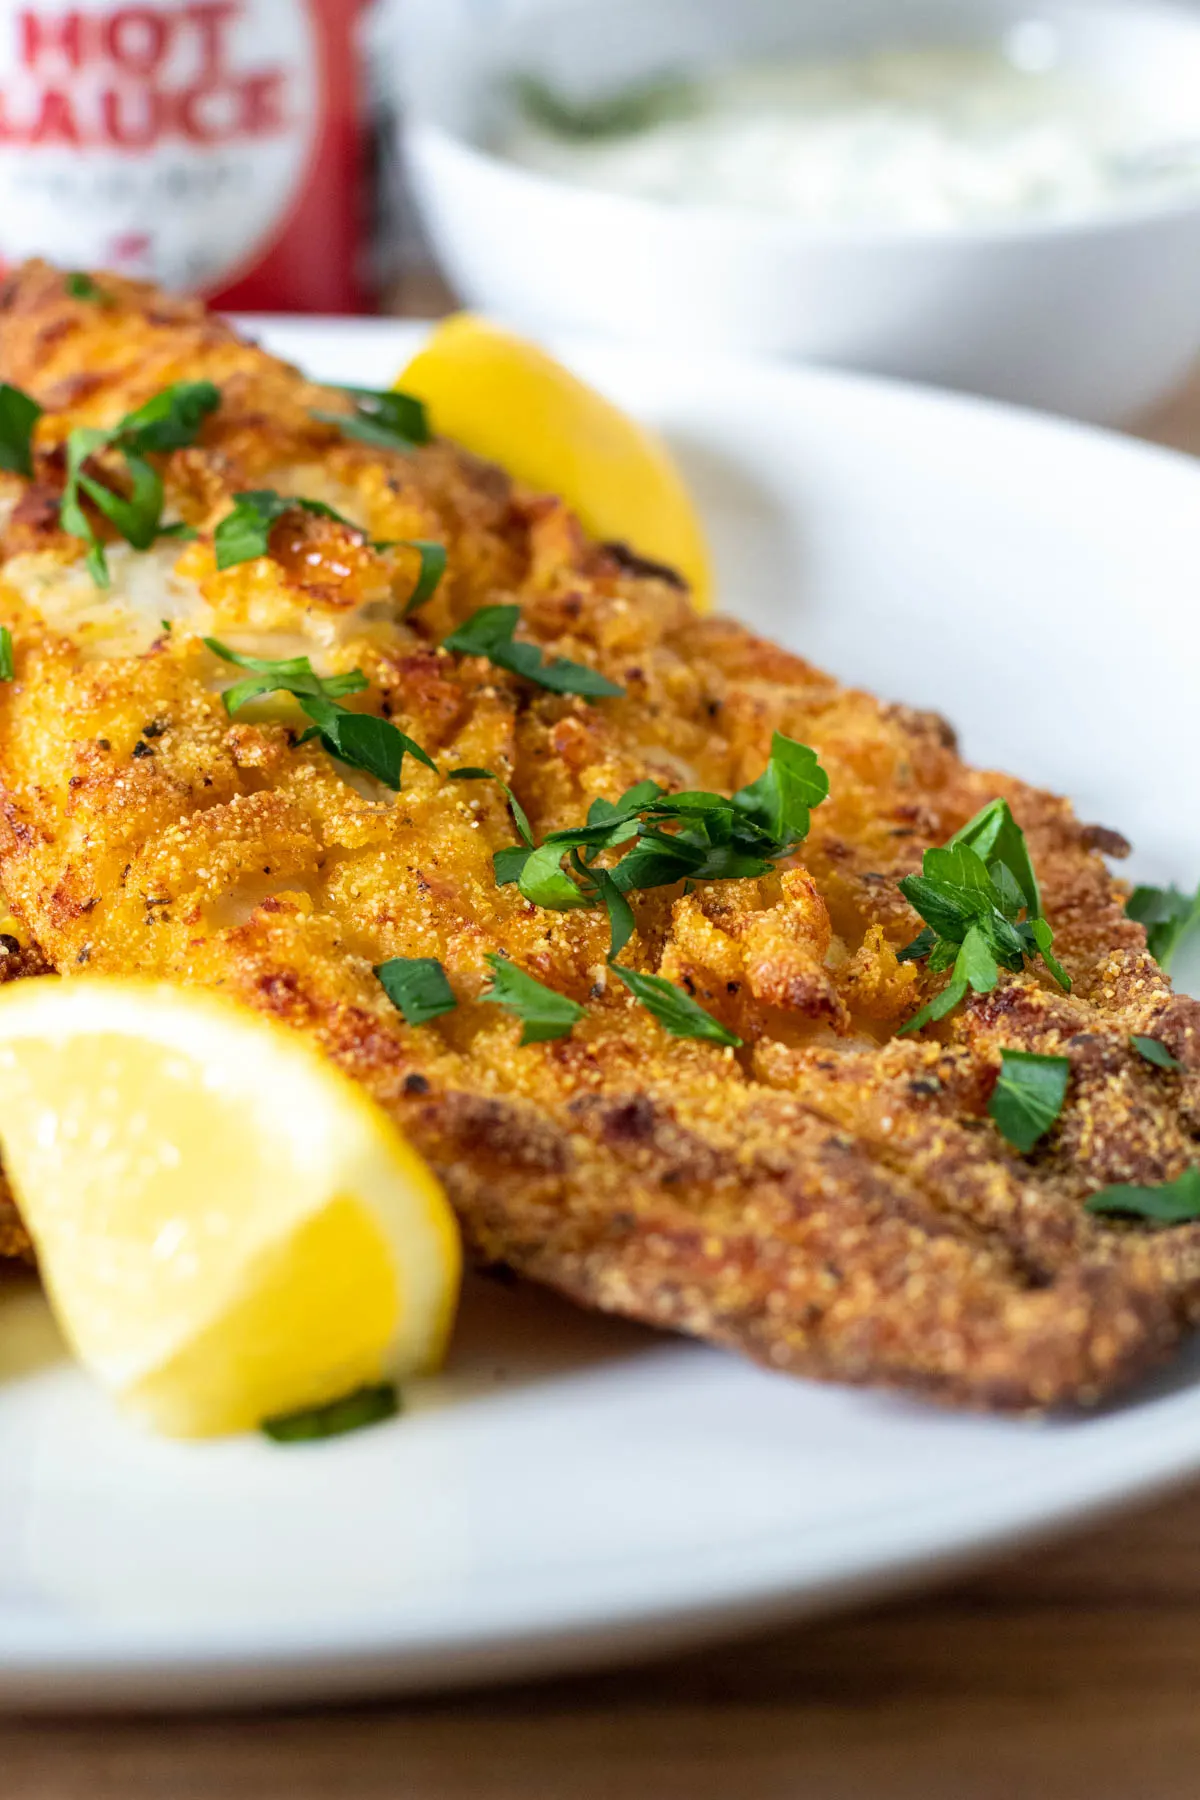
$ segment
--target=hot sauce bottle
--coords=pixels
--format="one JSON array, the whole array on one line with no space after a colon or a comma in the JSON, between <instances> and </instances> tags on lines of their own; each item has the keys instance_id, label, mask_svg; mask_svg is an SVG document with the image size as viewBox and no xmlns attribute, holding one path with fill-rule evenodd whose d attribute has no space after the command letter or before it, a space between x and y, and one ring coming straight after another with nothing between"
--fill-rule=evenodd
<instances>
[{"instance_id":1,"label":"hot sauce bottle","mask_svg":"<svg viewBox=\"0 0 1200 1800\"><path fill-rule=\"evenodd\" d=\"M68 268L104 268L202 294L224 306L254 310L349 312L367 307L367 122L358 45L365 0L141 0L141 4L62 4L60 0L0 0L0 266L37 254Z\"/></svg>"}]
</instances>

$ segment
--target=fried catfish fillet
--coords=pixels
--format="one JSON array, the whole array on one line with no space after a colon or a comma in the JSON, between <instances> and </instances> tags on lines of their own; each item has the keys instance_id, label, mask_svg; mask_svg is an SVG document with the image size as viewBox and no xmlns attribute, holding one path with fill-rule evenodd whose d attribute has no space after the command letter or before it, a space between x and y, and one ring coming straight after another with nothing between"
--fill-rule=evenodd
<instances>
[{"instance_id":1,"label":"fried catfish fillet","mask_svg":"<svg viewBox=\"0 0 1200 1800\"><path fill-rule=\"evenodd\" d=\"M35 263L12 276L0 297L0 374L43 405L33 480L5 474L0 613L15 637L16 679L0 688L0 875L9 903L57 971L140 974L214 986L306 1033L385 1106L445 1180L472 1251L594 1306L731 1346L776 1369L1012 1409L1097 1400L1175 1344L1196 1308L1200 1229L1133 1230L1085 1214L1082 1201L1104 1183L1172 1179L1196 1159L1200 1120L1200 1006L1171 994L1099 853L1124 847L1050 795L962 764L943 721L851 690L726 618L699 618L671 574L587 538L568 509L439 440L407 454L368 446L313 416L350 404L244 341L199 306L103 275L100 302L72 297L59 273ZM492 853L518 840L497 784L447 780L454 767L485 767L512 784L540 839L642 779L729 793L762 773L776 729L817 749L832 783L807 840L776 874L633 894L637 931L622 960L680 983L745 1042L741 1050L670 1036L608 972L604 913L543 911L494 879ZM945 980L896 957L920 926L896 882L997 794L1025 828L1072 993L1037 968L971 998L938 1029L899 1039L895 1032ZM108 425L176 380L204 378L222 393L195 446L159 456L169 511L198 534L139 551L110 540L111 587L98 590L58 519L68 429ZM371 685L351 703L392 719L438 762L436 774L408 759L400 794L335 762L281 699L230 721L219 698L234 672L203 645L206 634L260 657L307 654L324 675L361 668ZM596 702L551 693L440 642L483 603L519 604L523 638L603 672L625 692ZM1004 1046L1066 1055L1073 1069L1068 1104L1054 1132L1030 1158L1009 1149L986 1112ZM212 534L237 492L265 488L322 501L366 530L297 509L274 525L269 554L218 572ZM587 1006L569 1037L521 1046L521 1022L484 1000L492 952ZM460 1004L434 1022L411 1028L385 996L372 967L392 957L438 957ZM442 540L449 570L429 604L405 619L419 560L406 539ZM1130 1050L1132 1032L1159 1036L1186 1072L1159 1071Z\"/></svg>"}]
</instances>

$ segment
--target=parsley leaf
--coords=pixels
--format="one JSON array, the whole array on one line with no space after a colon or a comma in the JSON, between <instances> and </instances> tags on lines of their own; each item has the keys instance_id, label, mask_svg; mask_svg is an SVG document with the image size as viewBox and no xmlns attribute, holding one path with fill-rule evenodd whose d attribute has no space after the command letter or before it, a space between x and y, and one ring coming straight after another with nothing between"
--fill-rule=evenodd
<instances>
[{"instance_id":1,"label":"parsley leaf","mask_svg":"<svg viewBox=\"0 0 1200 1800\"><path fill-rule=\"evenodd\" d=\"M1180 1071L1183 1066L1160 1039L1151 1036L1134 1034L1129 1040L1132 1048L1148 1062L1163 1070L1172 1071Z\"/></svg>"},{"instance_id":2,"label":"parsley leaf","mask_svg":"<svg viewBox=\"0 0 1200 1800\"><path fill-rule=\"evenodd\" d=\"M828 779L809 748L776 732L767 771L755 783L728 798L701 790L669 795L653 780L638 782L616 803L597 798L591 805L585 825L549 833L541 847L498 851L493 859L498 885L516 881L525 899L557 911L613 903L601 893L595 861L602 852L630 845L623 856L605 872L621 895L681 881L740 879L765 874L808 833L811 807L822 802L828 790ZM561 860L569 854L572 869L564 871Z\"/></svg>"},{"instance_id":3,"label":"parsley leaf","mask_svg":"<svg viewBox=\"0 0 1200 1800\"><path fill-rule=\"evenodd\" d=\"M1132 1217L1168 1225L1200 1219L1200 1169L1194 1167L1186 1170L1173 1182L1150 1186L1119 1184L1107 1187L1092 1195L1085 1204L1086 1210L1094 1214Z\"/></svg>"},{"instance_id":4,"label":"parsley leaf","mask_svg":"<svg viewBox=\"0 0 1200 1800\"><path fill-rule=\"evenodd\" d=\"M495 782L504 792L518 831L528 849L534 848L534 840L529 819L510 786L491 771L476 767L464 767L450 771L448 777L452 780L489 780Z\"/></svg>"},{"instance_id":5,"label":"parsley leaf","mask_svg":"<svg viewBox=\"0 0 1200 1800\"><path fill-rule=\"evenodd\" d=\"M8 383L0 383L0 468L32 479L33 473L32 440L33 430L44 409L24 391Z\"/></svg>"},{"instance_id":6,"label":"parsley leaf","mask_svg":"<svg viewBox=\"0 0 1200 1800\"><path fill-rule=\"evenodd\" d=\"M122 537L138 550L147 550L158 537L164 494L160 475L139 455L129 451L125 457L132 489L128 496L120 494L77 467L75 473L77 488L81 488Z\"/></svg>"},{"instance_id":7,"label":"parsley leaf","mask_svg":"<svg viewBox=\"0 0 1200 1800\"><path fill-rule=\"evenodd\" d=\"M307 657L274 660L257 658L237 652L215 638L203 638L204 645L221 659L254 672L251 679L235 684L224 691L223 699L226 710L231 716L250 701L272 692L285 691L298 698L318 697L332 700L367 688L368 682L361 670L354 670L333 677L321 677L315 674Z\"/></svg>"},{"instance_id":8,"label":"parsley leaf","mask_svg":"<svg viewBox=\"0 0 1200 1800\"><path fill-rule=\"evenodd\" d=\"M987 866L998 862L1013 876L1022 895L1030 919L1042 917L1041 896L1024 835L1014 818L1007 800L998 798L986 806L952 838L951 844L963 845L973 850Z\"/></svg>"},{"instance_id":9,"label":"parsley leaf","mask_svg":"<svg viewBox=\"0 0 1200 1800\"><path fill-rule=\"evenodd\" d=\"M145 460L146 453L184 448L193 442L205 418L220 405L220 390L211 382L180 382L167 387L109 429L81 427L70 432L67 441L67 477L59 513L61 528L88 543L87 566L98 587L110 584L105 549L80 501L81 490L134 549L146 550L161 536L191 536L190 528L180 524L162 525L163 483L156 470ZM124 495L86 471L87 461L104 448L124 455L131 491Z\"/></svg>"},{"instance_id":10,"label":"parsley leaf","mask_svg":"<svg viewBox=\"0 0 1200 1800\"><path fill-rule=\"evenodd\" d=\"M69 296L76 299L100 303L107 301L107 296L90 275L82 271L74 271L66 274L64 278L64 289Z\"/></svg>"},{"instance_id":11,"label":"parsley leaf","mask_svg":"<svg viewBox=\"0 0 1200 1800\"><path fill-rule=\"evenodd\" d=\"M8 682L13 680L15 674L13 652L13 642L10 629L6 626L0 625L0 681Z\"/></svg>"},{"instance_id":12,"label":"parsley leaf","mask_svg":"<svg viewBox=\"0 0 1200 1800\"><path fill-rule=\"evenodd\" d=\"M990 1115L1007 1141L1026 1156L1051 1128L1061 1113L1070 1076L1070 1060L1065 1057L1003 1049L1001 1072L988 1107Z\"/></svg>"},{"instance_id":13,"label":"parsley leaf","mask_svg":"<svg viewBox=\"0 0 1200 1800\"><path fill-rule=\"evenodd\" d=\"M276 1443L291 1443L315 1441L348 1434L392 1418L400 1411L399 1397L392 1383L379 1383L360 1387L349 1394L324 1405L266 1419L261 1426L262 1433Z\"/></svg>"},{"instance_id":14,"label":"parsley leaf","mask_svg":"<svg viewBox=\"0 0 1200 1800\"><path fill-rule=\"evenodd\" d=\"M953 968L951 983L900 1029L900 1036L944 1017L971 991L986 993L996 987L1001 967L1019 974L1027 962L1039 955L1060 987L1069 992L1071 980L1052 954L1053 934L1041 911L1041 897L1024 837L1005 800L992 801L943 847L925 851L921 875L907 877L898 882L902 892L927 925L899 954L900 961L925 961L931 973Z\"/></svg>"},{"instance_id":15,"label":"parsley leaf","mask_svg":"<svg viewBox=\"0 0 1200 1800\"><path fill-rule=\"evenodd\" d=\"M217 569L223 570L270 553L270 536L274 525L290 511L298 509L342 524L362 538L366 535L361 528L323 502L303 497L280 494L273 489L243 491L234 495L234 508L218 524L213 535Z\"/></svg>"},{"instance_id":16,"label":"parsley leaf","mask_svg":"<svg viewBox=\"0 0 1200 1800\"><path fill-rule=\"evenodd\" d=\"M636 930L636 920L631 906L608 872L602 869L592 870L592 879L608 915L610 927L610 946L607 959L613 964Z\"/></svg>"},{"instance_id":17,"label":"parsley leaf","mask_svg":"<svg viewBox=\"0 0 1200 1800\"><path fill-rule=\"evenodd\" d=\"M566 1035L585 1014L585 1008L569 998L546 986L503 957L492 953L486 958L492 973L492 987L481 995L482 1000L499 1005L522 1020L524 1027L520 1041L521 1045L558 1039Z\"/></svg>"},{"instance_id":18,"label":"parsley leaf","mask_svg":"<svg viewBox=\"0 0 1200 1800\"><path fill-rule=\"evenodd\" d=\"M153 396L139 408L124 417L115 428L114 441L140 454L185 448L193 443L205 418L220 406L221 391L210 381L175 383Z\"/></svg>"},{"instance_id":19,"label":"parsley leaf","mask_svg":"<svg viewBox=\"0 0 1200 1800\"><path fill-rule=\"evenodd\" d=\"M1200 889L1193 895L1186 894L1172 886L1166 889L1143 885L1134 889L1126 904L1127 915L1147 927L1147 947L1164 972L1168 971L1175 956L1185 941L1200 924Z\"/></svg>"},{"instance_id":20,"label":"parsley leaf","mask_svg":"<svg viewBox=\"0 0 1200 1800\"><path fill-rule=\"evenodd\" d=\"M352 400L355 409L351 414L315 410L312 416L322 422L337 427L344 435L383 449L409 451L430 441L431 436L426 408L417 397L399 391L344 387L342 391Z\"/></svg>"},{"instance_id":21,"label":"parsley leaf","mask_svg":"<svg viewBox=\"0 0 1200 1800\"><path fill-rule=\"evenodd\" d=\"M457 1002L440 961L433 958L402 958L396 957L376 966L374 972L388 997L411 1026L418 1026L456 1009Z\"/></svg>"},{"instance_id":22,"label":"parsley leaf","mask_svg":"<svg viewBox=\"0 0 1200 1800\"><path fill-rule=\"evenodd\" d=\"M535 75L523 75L514 83L520 104L527 117L544 130L558 137L580 141L591 141L634 134L669 119L685 116L696 107L696 91L693 84L679 76L661 76L633 85L601 98L588 101L568 99Z\"/></svg>"},{"instance_id":23,"label":"parsley leaf","mask_svg":"<svg viewBox=\"0 0 1200 1800\"><path fill-rule=\"evenodd\" d=\"M420 553L420 564L417 580L403 610L403 617L408 618L431 598L443 578L447 565L447 552L444 545L434 540L411 539L395 541Z\"/></svg>"},{"instance_id":24,"label":"parsley leaf","mask_svg":"<svg viewBox=\"0 0 1200 1800\"><path fill-rule=\"evenodd\" d=\"M360 670L325 678L316 676L307 657L271 661L240 655L213 638L204 639L206 646L223 659L254 671L253 679L235 685L224 694L224 704L231 714L249 700L274 691L290 692L315 725L298 740L300 744L316 738L329 753L351 766L363 770L396 791L400 791L403 759L407 753L433 771L437 766L424 749L388 720L352 711L340 704L338 696L362 690L368 683Z\"/></svg>"},{"instance_id":25,"label":"parsley leaf","mask_svg":"<svg viewBox=\"0 0 1200 1800\"><path fill-rule=\"evenodd\" d=\"M708 1040L724 1046L738 1047L743 1041L724 1027L682 989L664 977L636 972L611 961L611 970L635 997L669 1033L678 1037Z\"/></svg>"},{"instance_id":26,"label":"parsley leaf","mask_svg":"<svg viewBox=\"0 0 1200 1800\"><path fill-rule=\"evenodd\" d=\"M769 837L779 842L795 842L807 836L811 822L810 810L826 799L829 792L829 780L814 750L775 731L767 768L757 781L733 794L731 803L744 817L758 825Z\"/></svg>"},{"instance_id":27,"label":"parsley leaf","mask_svg":"<svg viewBox=\"0 0 1200 1800\"><path fill-rule=\"evenodd\" d=\"M443 640L443 647L459 655L484 657L494 665L551 691L593 698L622 695L624 690L590 667L557 657L547 662L540 647L531 643L514 641L514 632L520 620L520 608L515 605L492 605L480 609Z\"/></svg>"},{"instance_id":28,"label":"parsley leaf","mask_svg":"<svg viewBox=\"0 0 1200 1800\"><path fill-rule=\"evenodd\" d=\"M430 770L436 770L436 764L426 751L391 722L370 714L357 713L324 698L301 696L300 706L315 726L301 737L300 744L316 737L329 753L346 763L371 775L396 792L401 789L403 757L408 753Z\"/></svg>"}]
</instances>

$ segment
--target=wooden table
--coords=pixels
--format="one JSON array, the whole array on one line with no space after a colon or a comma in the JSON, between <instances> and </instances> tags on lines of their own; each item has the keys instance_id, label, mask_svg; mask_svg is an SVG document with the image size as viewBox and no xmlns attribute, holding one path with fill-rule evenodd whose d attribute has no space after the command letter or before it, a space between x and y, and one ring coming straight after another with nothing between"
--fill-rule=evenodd
<instances>
[{"instance_id":1,"label":"wooden table","mask_svg":"<svg viewBox=\"0 0 1200 1800\"><path fill-rule=\"evenodd\" d=\"M1199 1487L1155 1508L1007 1562L918 1599L644 1668L551 1685L339 1712L182 1720L59 1721L0 1724L0 1800L502 1800L1005 1800L1196 1800L1200 1793L1200 1491ZM1140 428L1143 435L1200 454L1200 376L1185 395Z\"/></svg>"}]
</instances>

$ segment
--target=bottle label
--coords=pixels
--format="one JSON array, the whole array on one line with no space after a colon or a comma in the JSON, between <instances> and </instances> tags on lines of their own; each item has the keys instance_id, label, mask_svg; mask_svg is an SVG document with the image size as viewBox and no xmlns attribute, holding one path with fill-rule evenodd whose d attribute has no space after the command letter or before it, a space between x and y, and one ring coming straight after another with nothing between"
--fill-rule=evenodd
<instances>
[{"instance_id":1,"label":"bottle label","mask_svg":"<svg viewBox=\"0 0 1200 1800\"><path fill-rule=\"evenodd\" d=\"M66 5L48 0L0 0L0 259L9 264L35 253L68 268L107 268L181 289L211 292L233 288L267 256L302 203L320 140L324 113L317 31L306 0L143 0L137 5Z\"/></svg>"}]
</instances>

